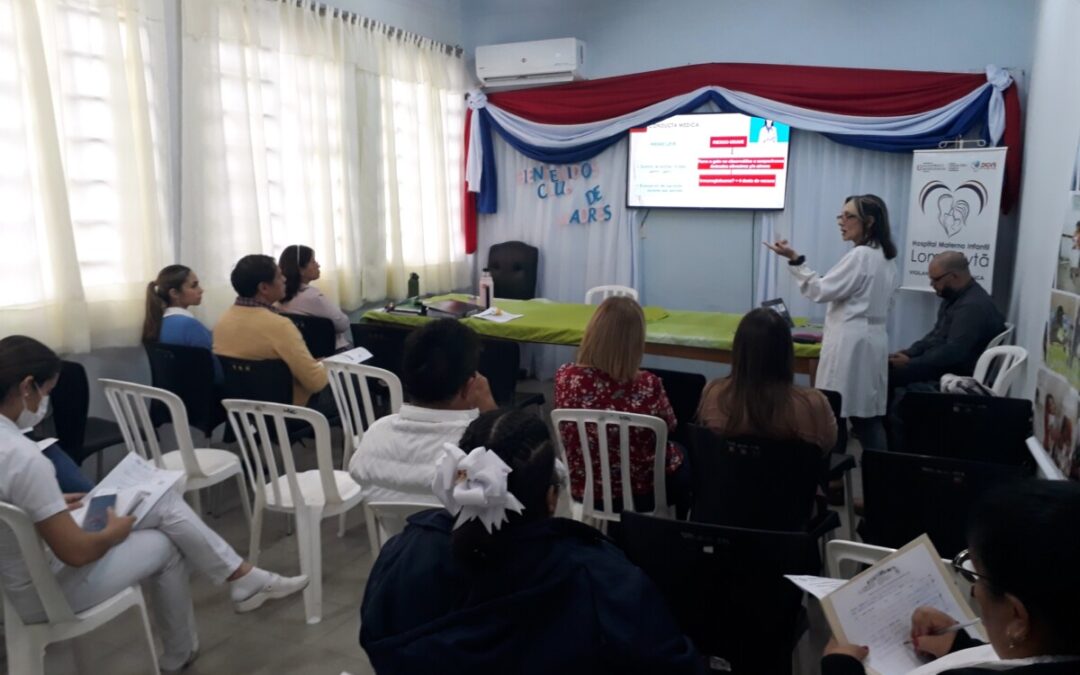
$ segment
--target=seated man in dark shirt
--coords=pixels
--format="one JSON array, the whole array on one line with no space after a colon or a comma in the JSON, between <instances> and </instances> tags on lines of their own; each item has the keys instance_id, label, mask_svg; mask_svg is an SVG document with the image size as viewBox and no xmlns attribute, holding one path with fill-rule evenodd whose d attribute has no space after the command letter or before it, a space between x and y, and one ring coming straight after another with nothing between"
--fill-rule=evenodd
<instances>
[{"instance_id":1,"label":"seated man in dark shirt","mask_svg":"<svg viewBox=\"0 0 1080 675\"><path fill-rule=\"evenodd\" d=\"M990 341L1005 329L1004 318L984 288L973 279L965 256L960 252L950 251L936 255L931 261L928 270L932 288L942 300L934 328L924 337L905 349L889 356L889 389L921 382L937 383L943 374L971 375L980 356Z\"/></svg>"},{"instance_id":2,"label":"seated man in dark shirt","mask_svg":"<svg viewBox=\"0 0 1080 675\"><path fill-rule=\"evenodd\" d=\"M899 408L905 391L937 391L940 378L945 374L969 376L973 374L976 363L989 342L1006 328L1004 318L986 291L971 275L967 259L961 252L949 251L938 254L931 260L928 270L931 285L937 295L942 298L935 326L927 335L906 349L890 355L888 376L889 398L888 432L890 449L902 450L903 436Z\"/></svg>"}]
</instances>

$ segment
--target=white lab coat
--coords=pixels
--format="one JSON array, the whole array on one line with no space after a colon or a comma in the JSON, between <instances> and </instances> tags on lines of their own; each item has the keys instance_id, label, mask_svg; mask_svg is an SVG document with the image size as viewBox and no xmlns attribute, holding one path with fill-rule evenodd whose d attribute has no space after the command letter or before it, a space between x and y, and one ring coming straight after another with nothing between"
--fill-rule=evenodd
<instances>
[{"instance_id":1,"label":"white lab coat","mask_svg":"<svg viewBox=\"0 0 1080 675\"><path fill-rule=\"evenodd\" d=\"M847 417L873 417L885 415L887 405L888 340L885 323L893 294L898 286L896 262L886 259L881 249L855 245L825 276L820 276L806 264L788 267L797 280L803 295L813 302L828 302L821 353L815 384L816 388L837 391L842 395L842 416Z\"/></svg>"}]
</instances>

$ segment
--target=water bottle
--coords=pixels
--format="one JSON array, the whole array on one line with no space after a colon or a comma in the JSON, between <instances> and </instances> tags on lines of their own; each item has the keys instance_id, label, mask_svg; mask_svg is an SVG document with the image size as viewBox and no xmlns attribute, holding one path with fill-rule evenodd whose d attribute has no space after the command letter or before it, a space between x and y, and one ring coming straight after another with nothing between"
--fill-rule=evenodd
<instances>
[{"instance_id":1,"label":"water bottle","mask_svg":"<svg viewBox=\"0 0 1080 675\"><path fill-rule=\"evenodd\" d=\"M494 294L494 280L490 273L488 268L484 268L479 281L478 290L478 302L486 309L491 308Z\"/></svg>"},{"instance_id":2,"label":"water bottle","mask_svg":"<svg viewBox=\"0 0 1080 675\"><path fill-rule=\"evenodd\" d=\"M419 296L419 276L416 272L410 274L407 285L407 296L410 298L415 298Z\"/></svg>"}]
</instances>

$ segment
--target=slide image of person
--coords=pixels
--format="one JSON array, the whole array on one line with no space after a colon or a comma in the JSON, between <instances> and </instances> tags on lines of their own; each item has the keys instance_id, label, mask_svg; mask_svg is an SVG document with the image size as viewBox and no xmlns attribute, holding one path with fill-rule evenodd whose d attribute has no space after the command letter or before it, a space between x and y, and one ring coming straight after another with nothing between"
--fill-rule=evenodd
<instances>
[{"instance_id":1,"label":"slide image of person","mask_svg":"<svg viewBox=\"0 0 1080 675\"><path fill-rule=\"evenodd\" d=\"M1078 297L1071 294L1052 291L1049 310L1045 360L1048 368L1068 378L1076 384L1080 384L1080 372L1074 373L1074 368L1080 364L1080 360L1076 359L1076 351L1080 346L1080 342L1075 334L1078 305Z\"/></svg>"},{"instance_id":2,"label":"slide image of person","mask_svg":"<svg viewBox=\"0 0 1080 675\"><path fill-rule=\"evenodd\" d=\"M774 143L778 142L778 132L772 119L765 119L764 124L759 131L757 139L757 143Z\"/></svg>"}]
</instances>

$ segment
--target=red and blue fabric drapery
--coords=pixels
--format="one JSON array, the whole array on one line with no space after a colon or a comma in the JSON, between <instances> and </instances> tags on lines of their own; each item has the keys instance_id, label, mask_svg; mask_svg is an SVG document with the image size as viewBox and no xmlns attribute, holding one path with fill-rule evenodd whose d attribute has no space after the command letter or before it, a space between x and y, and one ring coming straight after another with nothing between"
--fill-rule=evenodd
<instances>
[{"instance_id":1,"label":"red and blue fabric drapery","mask_svg":"<svg viewBox=\"0 0 1080 675\"><path fill-rule=\"evenodd\" d=\"M1021 158L1021 121L1017 89L1007 71L990 65L984 74L967 74L753 64L703 64L543 88L488 94L471 92L465 130L466 158L465 241L468 254L476 250L476 214L497 212L497 172L491 134L496 133L519 152L537 161L555 165L588 160L620 140L631 128L644 126L671 116L691 112L712 101L723 112L739 112L784 123L798 129L820 132L838 143L882 151L901 152L935 147L978 128L989 144L1009 146L1001 208L1007 212L1018 196Z\"/></svg>"}]
</instances>

